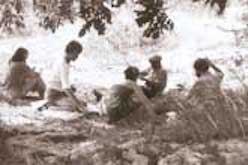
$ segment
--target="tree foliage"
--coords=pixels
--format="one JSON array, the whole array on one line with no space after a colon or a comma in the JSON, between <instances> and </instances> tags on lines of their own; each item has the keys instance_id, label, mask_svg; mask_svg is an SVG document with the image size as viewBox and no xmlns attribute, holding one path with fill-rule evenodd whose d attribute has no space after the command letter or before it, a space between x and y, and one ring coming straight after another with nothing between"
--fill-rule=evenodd
<instances>
[{"instance_id":1,"label":"tree foliage","mask_svg":"<svg viewBox=\"0 0 248 165\"><path fill-rule=\"evenodd\" d=\"M104 7L103 1L99 0L93 0L92 3L87 3L83 0L81 0L80 3L80 17L84 19L85 21L85 23L80 31L79 36L84 36L87 30L88 32L92 26L96 29L99 35L103 35L105 33L106 27L106 23L111 23L111 12L105 5Z\"/></svg>"},{"instance_id":2,"label":"tree foliage","mask_svg":"<svg viewBox=\"0 0 248 165\"><path fill-rule=\"evenodd\" d=\"M73 10L72 11L73 0L35 0L33 4L34 4L34 10L36 11L37 15L40 19L40 21L39 25L44 28L48 30L49 29L53 32L54 32L58 29L60 25L62 25L64 21L68 20L72 23L74 22L74 18L75 18Z\"/></svg>"},{"instance_id":3,"label":"tree foliage","mask_svg":"<svg viewBox=\"0 0 248 165\"><path fill-rule=\"evenodd\" d=\"M1 28L2 32L6 32L10 34L14 33L16 29L17 30L25 28L25 26L23 14L24 10L23 5L21 0L14 0L12 1L2 1L1 3L1 7L2 7L0 11L1 15L0 22L0 30Z\"/></svg>"},{"instance_id":4,"label":"tree foliage","mask_svg":"<svg viewBox=\"0 0 248 165\"><path fill-rule=\"evenodd\" d=\"M79 36L83 36L92 29L95 29L99 35L104 35L106 30L107 24L112 24L112 13L109 7L119 7L127 1L125 0L33 0L34 10L35 10L40 21L40 26L48 30L49 29L55 32L64 22L69 20L73 24L74 20L80 17L83 21L82 27L79 33ZM140 8L134 11L137 16L135 19L139 27L144 29L143 36L146 37L155 39L160 37L165 31L170 31L174 29L174 23L169 17L166 12L165 4L166 0L135 0L136 6L137 4ZM26 0L11 0L14 13L10 10L1 10L2 14L2 19L0 23L0 27L7 27L10 31L13 30L10 26L14 25L18 28L24 28L23 18L21 14L23 11L23 6L22 2ZM206 5L209 4L213 7L217 5L219 9L218 12L219 15L223 14L227 4L227 0L191 0L194 2L204 1ZM9 0L1 0L0 4L6 4ZM74 9L73 6L75 3L79 3L76 5L77 9Z\"/></svg>"},{"instance_id":5,"label":"tree foliage","mask_svg":"<svg viewBox=\"0 0 248 165\"><path fill-rule=\"evenodd\" d=\"M218 7L218 14L220 15L224 13L227 3L227 0L191 0L194 2L205 1L206 6L208 4L210 4L211 7L214 7L216 4Z\"/></svg>"},{"instance_id":6,"label":"tree foliage","mask_svg":"<svg viewBox=\"0 0 248 165\"><path fill-rule=\"evenodd\" d=\"M73 19L78 16L85 21L84 22L78 36L84 36L88 30L89 32L92 28L97 31L99 35L105 34L106 26L112 23L112 14L108 6L115 7L119 7L127 1L125 0L108 0L109 6L106 5L107 2L103 0L79 0L80 5L79 6L79 11L78 15L72 12L71 7L73 3L73 0L70 1L68 0L60 0L53 1L53 5L51 8L51 3L49 3L49 0L45 0L48 4L39 11L45 13L46 13L42 20L40 25L46 29L50 29L54 32L62 23L66 17L73 23ZM136 21L139 27L145 27L144 33L144 37L158 38L166 30L172 30L175 24L170 20L163 7L165 2L162 0L140 0L136 3L144 7L143 9L135 11L137 15ZM68 5L68 1L71 3ZM52 8L54 10L48 10ZM35 0L38 1L43 1L41 0Z\"/></svg>"},{"instance_id":7,"label":"tree foliage","mask_svg":"<svg viewBox=\"0 0 248 165\"><path fill-rule=\"evenodd\" d=\"M147 26L145 30L143 35L146 37L151 37L154 39L159 38L160 35L163 34L164 30L173 30L174 26L174 24L170 18L169 20L169 18L165 11L164 6L164 1L162 0L149 0L143 1L145 0L139 0L137 3L141 5L144 9L143 10L135 11L137 14L137 16L136 21L139 27Z\"/></svg>"},{"instance_id":8,"label":"tree foliage","mask_svg":"<svg viewBox=\"0 0 248 165\"><path fill-rule=\"evenodd\" d=\"M138 3L137 4L141 5L143 9L135 11L137 15L136 21L139 27L145 27L144 34L143 32L144 37L150 37L154 39L159 38L160 35L163 34L164 30L172 30L174 27L174 23L168 17L163 7L164 5L164 1L162 0L140 0L136 2ZM99 35L105 34L104 33L106 29L106 23L110 24L111 22L111 11L104 5L104 1L102 0L92 0L90 4L89 2L85 2L85 0L81 0L80 9L80 16L84 19L86 23L83 26L81 30L79 35L82 36L87 32L85 31L89 31L92 26L96 29ZM125 4L125 0L114 0L116 1L111 1L111 6L114 7L120 7L124 2Z\"/></svg>"}]
</instances>

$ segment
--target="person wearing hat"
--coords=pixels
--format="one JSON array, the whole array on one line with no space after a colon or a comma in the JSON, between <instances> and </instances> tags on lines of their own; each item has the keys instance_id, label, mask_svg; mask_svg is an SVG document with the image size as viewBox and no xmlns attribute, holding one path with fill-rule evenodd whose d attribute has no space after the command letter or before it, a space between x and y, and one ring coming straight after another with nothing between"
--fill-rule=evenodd
<instances>
[{"instance_id":1,"label":"person wearing hat","mask_svg":"<svg viewBox=\"0 0 248 165\"><path fill-rule=\"evenodd\" d=\"M156 96L161 95L167 84L167 71L163 68L161 63L162 57L157 55L155 55L149 59L149 61L151 65L151 67L146 70L142 72L141 71L140 78L141 80L145 81L145 86L142 87L143 89L144 94L149 98L152 98Z\"/></svg>"}]
</instances>

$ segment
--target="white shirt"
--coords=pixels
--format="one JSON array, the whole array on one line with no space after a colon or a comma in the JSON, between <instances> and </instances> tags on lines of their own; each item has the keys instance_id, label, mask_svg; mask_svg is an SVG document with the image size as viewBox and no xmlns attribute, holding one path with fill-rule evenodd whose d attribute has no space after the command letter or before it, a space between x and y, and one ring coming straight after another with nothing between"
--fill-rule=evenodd
<instances>
[{"instance_id":1,"label":"white shirt","mask_svg":"<svg viewBox=\"0 0 248 165\"><path fill-rule=\"evenodd\" d=\"M50 78L49 77L48 86L49 89L53 89L57 90L62 91L65 89L69 89L70 87L69 79L70 71L70 64L69 64L63 59L64 60L60 60L57 64L55 64L53 69L52 72L53 72Z\"/></svg>"}]
</instances>

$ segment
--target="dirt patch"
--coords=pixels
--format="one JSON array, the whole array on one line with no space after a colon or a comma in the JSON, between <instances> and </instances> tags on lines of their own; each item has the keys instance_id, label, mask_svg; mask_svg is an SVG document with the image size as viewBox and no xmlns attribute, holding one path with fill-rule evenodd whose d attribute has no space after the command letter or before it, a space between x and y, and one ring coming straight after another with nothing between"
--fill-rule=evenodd
<instances>
[{"instance_id":1,"label":"dirt patch","mask_svg":"<svg viewBox=\"0 0 248 165\"><path fill-rule=\"evenodd\" d=\"M4 165L81 165L129 165L133 164L138 165L156 165L164 162L177 161L199 162L212 161L216 163L220 161L229 161L234 157L238 159L240 155L244 160L245 150L232 149L233 155L225 154L223 148L217 148L220 146L212 145L208 146L212 140L217 138L214 133L219 132L215 130L206 128L213 126L211 122L206 120L206 116L201 109L198 111L186 109L180 109L178 108L186 107L177 93L170 93L154 101L157 106L155 118L151 119L144 112L141 108L126 118L113 125L106 124L107 119L104 117L88 119L84 118L79 118L68 121L56 120L45 124L41 126L27 125L11 128L4 126L0 129L1 145L0 157ZM231 131L226 137L221 135L219 139L231 138L236 137L242 138L242 131L238 131L234 136ZM232 91L227 95L235 99L239 109L244 106ZM166 112L173 111L180 112L177 116L170 121ZM213 111L219 118L213 118L215 124L222 117L225 111ZM197 146L195 152L194 144L201 142L203 146ZM217 129L222 129L228 132L231 128L219 127ZM229 119L236 123L236 118L232 117ZM236 130L240 130L239 125L236 125ZM243 125L246 131L248 126ZM242 145L238 146L233 147L242 148ZM192 160L186 159L191 156ZM238 153L242 150L242 154Z\"/></svg>"},{"instance_id":2,"label":"dirt patch","mask_svg":"<svg viewBox=\"0 0 248 165\"><path fill-rule=\"evenodd\" d=\"M23 160L19 158L14 156L10 150L10 148L8 146L7 142L9 138L17 135L17 132L13 129L6 126L1 125L0 130L0 159L1 165L16 165L23 164L24 162Z\"/></svg>"}]
</instances>

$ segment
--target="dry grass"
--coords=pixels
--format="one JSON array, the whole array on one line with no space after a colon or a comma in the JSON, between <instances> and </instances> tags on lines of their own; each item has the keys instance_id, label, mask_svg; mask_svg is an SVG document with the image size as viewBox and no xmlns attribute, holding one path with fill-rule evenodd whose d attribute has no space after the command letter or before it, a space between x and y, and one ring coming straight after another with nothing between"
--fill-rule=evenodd
<instances>
[{"instance_id":1,"label":"dry grass","mask_svg":"<svg viewBox=\"0 0 248 165\"><path fill-rule=\"evenodd\" d=\"M20 157L21 161L26 160L27 162L30 160L36 164L45 164L47 156L52 153L57 162L67 162L68 155L66 154L61 156L61 153L69 153L75 144L95 140L99 145L104 146L102 150L95 151L100 158L98 159L105 164L110 160L114 162L122 161L122 154L125 150L121 146L131 147L125 144L129 144L142 154L148 156L150 160L156 162L159 155L175 151L166 145L172 141L181 143L194 142L206 142L215 139L225 139L235 137L243 137L248 131L248 125L242 119L247 106L245 101L246 95L240 91L233 91L229 90L225 92L225 97L203 105L192 106L184 100L185 95L177 91L172 91L160 98L154 100L157 106L157 117L152 121L148 120L141 109L135 113L137 116L131 113L129 120L121 121L128 126L118 125L110 129L106 129L95 127L83 120L77 120L58 124L54 121L54 126L50 123L40 130L33 128L30 130L26 128L20 129L20 133L9 140L9 146L15 146L15 150L10 150L14 153L21 153ZM177 119L171 123L166 122L166 112L170 110L177 111L178 115ZM24 150L29 153L35 153L27 156L22 155ZM6 134L5 131L0 129L0 135ZM140 139L143 141L136 143L130 143ZM5 164L10 164L6 158ZM18 164L27 164L25 161ZM138 122L137 117L141 120ZM134 123L140 123L138 124L131 125ZM155 150L152 149L156 146ZM66 164L72 164L71 162ZM9 157L4 156L9 159Z\"/></svg>"},{"instance_id":2,"label":"dry grass","mask_svg":"<svg viewBox=\"0 0 248 165\"><path fill-rule=\"evenodd\" d=\"M244 121L245 117L248 113L247 108L247 98L248 100L247 92L243 90L242 91L238 90L235 91L229 90L222 92L224 93L222 97L216 97L216 100L201 102L201 104L195 105L191 105L188 101L181 99L179 95L175 95L168 97L174 99L174 101L167 102L167 107L176 107L173 109L177 109L178 116L176 120L171 124L164 124L164 126L160 126L158 133L161 134L158 136L163 136L165 140L181 142L203 142L208 141L214 139L226 139L236 137L246 137L248 130L248 124Z\"/></svg>"},{"instance_id":3,"label":"dry grass","mask_svg":"<svg viewBox=\"0 0 248 165\"><path fill-rule=\"evenodd\" d=\"M225 90L222 95L209 101L200 102L199 104L195 105L190 104L190 102L185 99L186 94L184 92L180 92L176 90L167 92L167 94L162 97L154 99L153 102L155 106L156 117L151 120L147 114L145 114L142 107L131 114L129 117L122 120L120 127L135 129L143 129L148 138L149 134L152 136L157 136L160 140L180 142L180 143L191 142L205 142L214 139L218 139L222 140L237 137L245 138L248 133L248 122L244 119L248 118L248 109L247 111L248 103L248 96L246 90L242 89L238 90ZM177 118L170 122L166 122L167 118L166 112L173 111L177 113ZM149 124L154 125L150 128L154 130L147 131Z\"/></svg>"}]
</instances>

